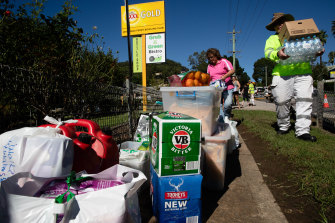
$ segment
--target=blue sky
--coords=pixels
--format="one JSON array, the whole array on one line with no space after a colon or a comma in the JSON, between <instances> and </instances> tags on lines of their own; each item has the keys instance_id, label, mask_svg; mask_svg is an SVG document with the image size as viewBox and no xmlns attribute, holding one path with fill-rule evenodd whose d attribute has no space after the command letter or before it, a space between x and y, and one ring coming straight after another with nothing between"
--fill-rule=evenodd
<instances>
[{"instance_id":1,"label":"blue sky","mask_svg":"<svg viewBox=\"0 0 335 223\"><path fill-rule=\"evenodd\" d=\"M187 58L195 52L199 52L213 47L219 49L222 55L233 55L227 51L232 51L232 35L227 32L232 32L234 25L236 31L240 33L236 35L236 51L240 51L236 55L240 62L240 66L245 69L250 78L253 72L253 66L256 61L264 56L264 49L265 41L272 32L266 30L265 27L270 21L274 12L282 12L292 14L296 20L313 18L319 30L325 30L328 35L325 54L323 55L324 61L328 61L328 53L335 50L335 39L331 32L331 22L335 20L335 0L283 0L279 1L267 0L165 0L166 42L166 58L179 62L184 66L189 67ZM125 0L74 0L74 4L79 7L73 18L78 21L78 26L83 28L85 32L91 34L95 32L104 37L105 48L111 48L120 61L124 61L128 60L127 38L121 36L121 7L125 4ZM49 0L46 4L46 14L50 16L60 10L61 0ZM141 0L129 0L129 4L136 4L150 2ZM96 26L96 31L92 28Z\"/></svg>"}]
</instances>

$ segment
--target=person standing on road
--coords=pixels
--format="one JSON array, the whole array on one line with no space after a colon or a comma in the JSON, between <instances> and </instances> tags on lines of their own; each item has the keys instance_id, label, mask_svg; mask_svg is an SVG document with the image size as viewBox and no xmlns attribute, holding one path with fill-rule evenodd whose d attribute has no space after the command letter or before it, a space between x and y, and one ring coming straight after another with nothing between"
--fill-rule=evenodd
<instances>
[{"instance_id":1,"label":"person standing on road","mask_svg":"<svg viewBox=\"0 0 335 223\"><path fill-rule=\"evenodd\" d=\"M250 105L255 106L254 96L255 92L255 86L251 81L250 79L249 82L249 88L250 100L249 107Z\"/></svg>"},{"instance_id":2,"label":"person standing on road","mask_svg":"<svg viewBox=\"0 0 335 223\"><path fill-rule=\"evenodd\" d=\"M248 105L249 101L249 89L248 84L244 84L244 86L241 92L242 96L243 96L242 107L244 107L244 101L246 101Z\"/></svg>"},{"instance_id":3,"label":"person standing on road","mask_svg":"<svg viewBox=\"0 0 335 223\"><path fill-rule=\"evenodd\" d=\"M230 118L231 114L233 97L233 92L234 86L231 77L231 75L235 73L235 71L232 65L228 60L221 57L219 50L214 48L207 49L206 55L208 59L209 63L207 68L207 72L210 76L210 85L215 85L219 84L222 88L223 86L222 99L219 101L223 101L223 105L224 106L220 105L220 114L224 120L225 116L226 117Z\"/></svg>"},{"instance_id":4,"label":"person standing on road","mask_svg":"<svg viewBox=\"0 0 335 223\"><path fill-rule=\"evenodd\" d=\"M236 75L233 75L232 78L234 86L233 94L234 100L234 104L238 106L239 110L240 109L239 96L240 89L241 87L240 83L237 79Z\"/></svg>"},{"instance_id":5,"label":"person standing on road","mask_svg":"<svg viewBox=\"0 0 335 223\"><path fill-rule=\"evenodd\" d=\"M315 136L310 135L312 104L313 79L311 75L312 71L311 66L309 62L305 62L297 64L290 64L284 65L279 63L280 60L285 60L289 58L289 56L285 54L285 48L283 48L278 35L283 25L287 21L293 21L294 17L290 14L278 13L274 13L272 20L266 27L269 31L275 31L275 34L270 36L266 41L265 50L264 48L265 57L277 62L277 63L272 72L273 78L271 85L273 95L275 100L277 116L277 122L279 129L276 133L281 134L287 134L290 129L290 102L292 97L294 97L296 101L296 111L295 134L298 139L314 142L317 140ZM316 54L317 57L324 53L324 48L322 51Z\"/></svg>"}]
</instances>

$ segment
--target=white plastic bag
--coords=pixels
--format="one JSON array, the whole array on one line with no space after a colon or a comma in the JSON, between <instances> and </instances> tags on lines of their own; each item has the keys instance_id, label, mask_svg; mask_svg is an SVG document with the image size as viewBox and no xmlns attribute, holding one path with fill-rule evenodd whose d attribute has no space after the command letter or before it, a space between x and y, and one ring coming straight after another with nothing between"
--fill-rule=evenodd
<instances>
[{"instance_id":1,"label":"white plastic bag","mask_svg":"<svg viewBox=\"0 0 335 223\"><path fill-rule=\"evenodd\" d=\"M150 162L149 158L150 154L149 151L138 150L141 145L141 143L139 142L127 141L118 145L120 150L119 163L119 164L132 168L142 171L148 179L150 176Z\"/></svg>"},{"instance_id":2,"label":"white plastic bag","mask_svg":"<svg viewBox=\"0 0 335 223\"><path fill-rule=\"evenodd\" d=\"M138 142L142 142L149 141L149 117L150 116L141 114L141 115L139 119L137 128L134 135L134 141Z\"/></svg>"},{"instance_id":3,"label":"white plastic bag","mask_svg":"<svg viewBox=\"0 0 335 223\"><path fill-rule=\"evenodd\" d=\"M1 151L0 160L0 182L13 175L20 172L30 172L34 175L40 177L55 177L69 174L71 172L73 160L73 143L71 139L63 135L59 134L59 129L52 128L32 127L23 128L6 132L0 135L0 153Z\"/></svg>"},{"instance_id":4,"label":"white plastic bag","mask_svg":"<svg viewBox=\"0 0 335 223\"><path fill-rule=\"evenodd\" d=\"M129 223L141 221L140 209L138 203L137 190L146 179L143 172L120 165L116 165L97 174L81 175L84 177L88 176L99 179L114 180L112 179L122 180L124 184L83 194L76 195L69 201L62 204L57 204L54 199L38 197L32 197L45 185L49 182L58 178L39 178L27 173L19 173L2 182L0 190L0 222L15 223L29 222L34 223L55 222L57 213L64 215L62 223L68 222L75 223L98 222Z\"/></svg>"},{"instance_id":5,"label":"white plastic bag","mask_svg":"<svg viewBox=\"0 0 335 223\"><path fill-rule=\"evenodd\" d=\"M237 127L237 122L235 121L229 120L226 116L224 122L229 124L231 132L231 138L228 142L228 154L231 154L235 149L239 148L240 144L239 138L239 134L236 125Z\"/></svg>"}]
</instances>

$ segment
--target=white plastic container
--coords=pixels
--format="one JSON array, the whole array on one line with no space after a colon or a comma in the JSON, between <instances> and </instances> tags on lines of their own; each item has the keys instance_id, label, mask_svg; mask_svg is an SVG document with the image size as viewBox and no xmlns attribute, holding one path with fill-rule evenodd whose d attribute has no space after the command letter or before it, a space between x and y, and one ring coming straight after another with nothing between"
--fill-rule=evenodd
<instances>
[{"instance_id":1,"label":"white plastic container","mask_svg":"<svg viewBox=\"0 0 335 223\"><path fill-rule=\"evenodd\" d=\"M132 168L139 170L144 173L148 180L149 178L150 180L150 166L149 151L137 150L141 146L141 142L127 141L118 145L119 149L120 149L119 164Z\"/></svg>"},{"instance_id":2,"label":"white plastic container","mask_svg":"<svg viewBox=\"0 0 335 223\"><path fill-rule=\"evenodd\" d=\"M203 182L203 186L211 190L223 190L224 188L225 175L226 161L228 141L230 140L231 136L231 131L229 125L225 123L225 130L213 136L205 136L204 141L201 146L202 148L202 155L203 159L202 166Z\"/></svg>"},{"instance_id":3,"label":"white plastic container","mask_svg":"<svg viewBox=\"0 0 335 223\"><path fill-rule=\"evenodd\" d=\"M217 119L219 115L220 102L221 98L222 88L217 88L213 86L204 86L202 87L161 87L160 90L162 93L163 107L164 111L176 112L188 115L201 120L202 122L202 136L211 136L215 129L215 124Z\"/></svg>"}]
</instances>

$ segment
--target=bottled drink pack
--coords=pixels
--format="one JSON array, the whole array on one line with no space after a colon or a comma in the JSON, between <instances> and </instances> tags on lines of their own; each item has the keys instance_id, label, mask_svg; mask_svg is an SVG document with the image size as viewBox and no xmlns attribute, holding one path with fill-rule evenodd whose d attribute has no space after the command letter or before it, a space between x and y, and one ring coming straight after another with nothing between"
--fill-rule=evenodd
<instances>
[{"instance_id":1,"label":"bottled drink pack","mask_svg":"<svg viewBox=\"0 0 335 223\"><path fill-rule=\"evenodd\" d=\"M315 54L323 50L323 47L321 42L319 38L315 36L311 37L313 38L310 37L298 39L293 40L285 41L283 45L285 54L289 55L290 56L288 59L284 60L280 60L280 64L284 65L301 63L306 62L314 61L316 58L315 59Z\"/></svg>"}]
</instances>

